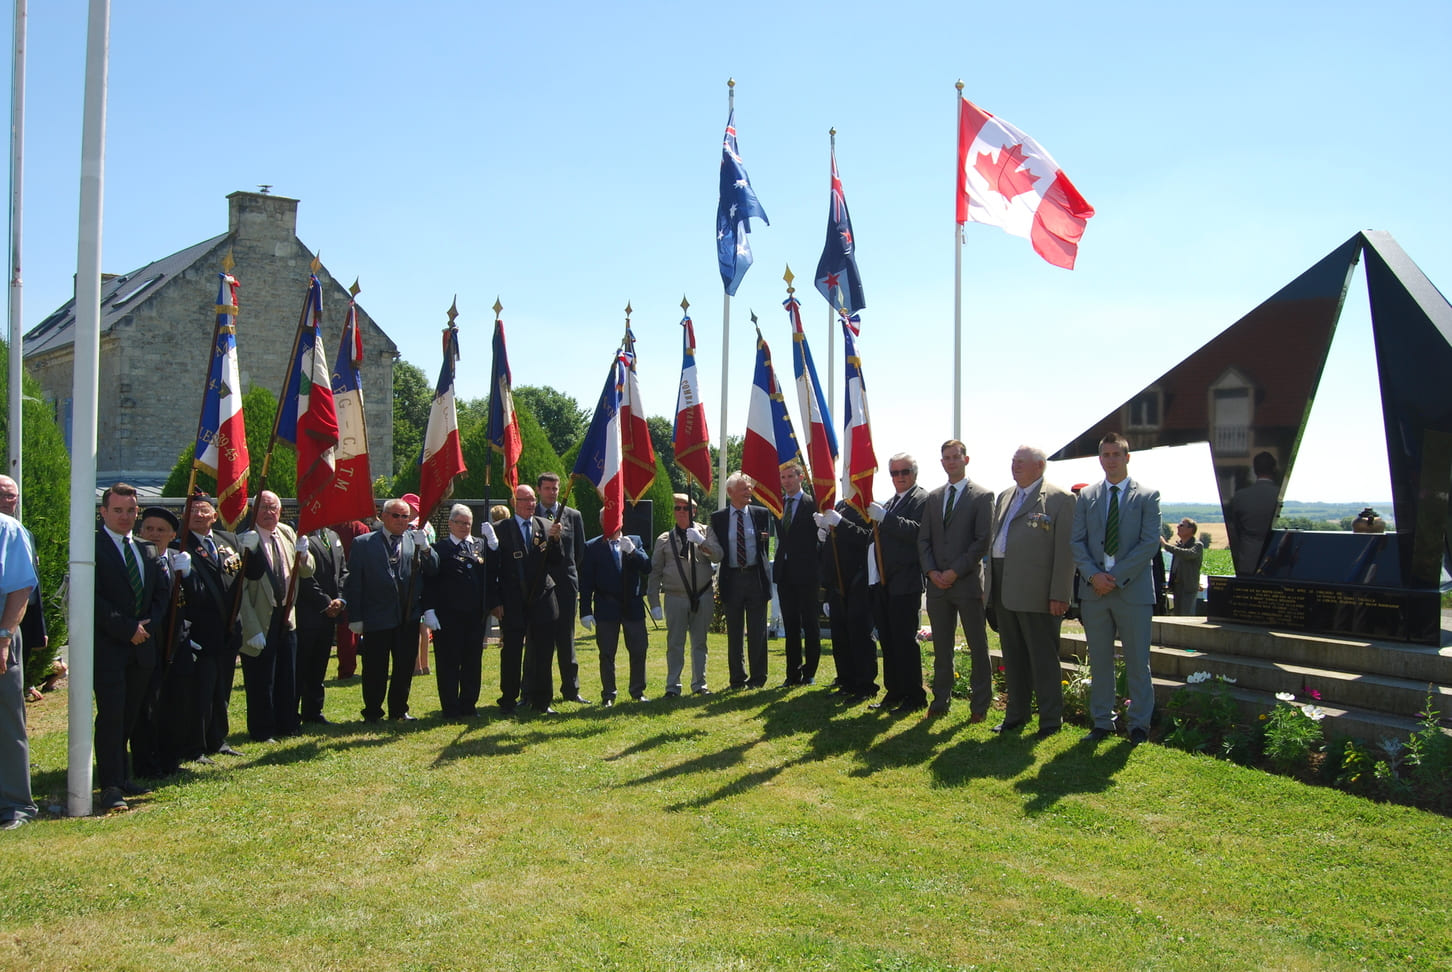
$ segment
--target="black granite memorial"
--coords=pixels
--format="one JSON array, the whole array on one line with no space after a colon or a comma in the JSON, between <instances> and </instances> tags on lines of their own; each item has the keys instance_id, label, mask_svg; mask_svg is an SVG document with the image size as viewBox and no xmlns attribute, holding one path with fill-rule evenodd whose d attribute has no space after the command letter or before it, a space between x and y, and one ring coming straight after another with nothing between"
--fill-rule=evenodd
<instances>
[{"instance_id":1,"label":"black granite memorial","mask_svg":"<svg viewBox=\"0 0 1452 972\"><path fill-rule=\"evenodd\" d=\"M1212 578L1208 605L1210 618L1315 632L1438 643L1440 639L1440 591L1447 588L1452 559L1452 306L1386 232L1358 233L1280 291L1050 457L1055 460L1096 456L1100 437L1113 430L1126 435L1132 450L1204 442L1209 444L1237 576ZM1272 530L1292 468L1354 269L1364 256L1393 496L1395 533L1375 535Z\"/></svg>"}]
</instances>

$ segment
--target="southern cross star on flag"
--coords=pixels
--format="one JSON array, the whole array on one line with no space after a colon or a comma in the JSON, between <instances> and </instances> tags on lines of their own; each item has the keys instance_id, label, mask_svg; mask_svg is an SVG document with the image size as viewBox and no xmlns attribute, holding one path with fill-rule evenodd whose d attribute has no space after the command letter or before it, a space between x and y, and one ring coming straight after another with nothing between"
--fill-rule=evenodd
<instances>
[{"instance_id":1,"label":"southern cross star on flag","mask_svg":"<svg viewBox=\"0 0 1452 972\"><path fill-rule=\"evenodd\" d=\"M717 222L718 261L726 295L733 296L753 260L748 239L751 217L759 218L769 226L769 221L751 186L738 149L733 109L729 114L723 142Z\"/></svg>"},{"instance_id":2,"label":"southern cross star on flag","mask_svg":"<svg viewBox=\"0 0 1452 972\"><path fill-rule=\"evenodd\" d=\"M958 137L957 223L972 221L997 226L1011 234L1029 239L1038 254L1054 266L1072 270L1087 220L1095 213L1046 150L1029 135L961 97Z\"/></svg>"},{"instance_id":3,"label":"southern cross star on flag","mask_svg":"<svg viewBox=\"0 0 1452 972\"><path fill-rule=\"evenodd\" d=\"M855 240L833 149L831 156L831 179L829 216L824 247L816 271L816 287L834 310L853 314L865 307L865 299L855 256Z\"/></svg>"}]
</instances>

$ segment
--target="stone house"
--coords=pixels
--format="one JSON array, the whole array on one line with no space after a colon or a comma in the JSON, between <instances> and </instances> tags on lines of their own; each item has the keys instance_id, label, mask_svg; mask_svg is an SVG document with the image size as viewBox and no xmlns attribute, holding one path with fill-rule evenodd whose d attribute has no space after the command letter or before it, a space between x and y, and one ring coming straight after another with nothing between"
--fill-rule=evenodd
<instances>
[{"instance_id":1,"label":"stone house","mask_svg":"<svg viewBox=\"0 0 1452 972\"><path fill-rule=\"evenodd\" d=\"M281 391L314 254L296 235L297 200L271 194L239 191L230 194L228 232L193 245L129 273L102 277L97 475L99 484L125 480L144 488L159 486L195 437L212 340L220 273L229 250L235 262L232 272L239 282L237 340L243 392L258 384L277 396ZM23 338L25 367L39 383L71 448L75 310L74 297L27 333ZM359 304L358 315L365 355L362 372L372 474L392 476L392 376L399 349ZM336 353L348 301L347 287L322 268L317 272L323 288L323 338L330 362Z\"/></svg>"}]
</instances>

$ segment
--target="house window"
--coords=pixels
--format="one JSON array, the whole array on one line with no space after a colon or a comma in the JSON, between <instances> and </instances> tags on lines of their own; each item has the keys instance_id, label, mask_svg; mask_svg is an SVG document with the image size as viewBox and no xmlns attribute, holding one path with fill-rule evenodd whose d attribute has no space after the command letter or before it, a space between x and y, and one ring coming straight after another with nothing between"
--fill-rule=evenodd
<instances>
[{"instance_id":1,"label":"house window","mask_svg":"<svg viewBox=\"0 0 1452 972\"><path fill-rule=\"evenodd\" d=\"M1159 389L1151 388L1131 399L1127 405L1127 414L1126 428L1133 430L1157 430L1161 427L1162 397Z\"/></svg>"}]
</instances>

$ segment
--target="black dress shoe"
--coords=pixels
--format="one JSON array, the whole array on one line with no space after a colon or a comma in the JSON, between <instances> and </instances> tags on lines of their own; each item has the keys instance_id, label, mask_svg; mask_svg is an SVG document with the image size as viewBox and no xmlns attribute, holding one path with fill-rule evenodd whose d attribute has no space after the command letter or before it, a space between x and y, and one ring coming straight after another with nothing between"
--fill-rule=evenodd
<instances>
[{"instance_id":1,"label":"black dress shoe","mask_svg":"<svg viewBox=\"0 0 1452 972\"><path fill-rule=\"evenodd\" d=\"M400 715L391 717L392 721L398 722L401 721L417 721L417 717L409 713L406 712Z\"/></svg>"},{"instance_id":2,"label":"black dress shoe","mask_svg":"<svg viewBox=\"0 0 1452 972\"><path fill-rule=\"evenodd\" d=\"M499 707L501 715L506 717L515 716L517 709L515 705L500 705Z\"/></svg>"},{"instance_id":3,"label":"black dress shoe","mask_svg":"<svg viewBox=\"0 0 1452 972\"><path fill-rule=\"evenodd\" d=\"M29 818L23 817L16 817L5 821L0 827L0 831L6 831L15 830L27 824Z\"/></svg>"},{"instance_id":4,"label":"black dress shoe","mask_svg":"<svg viewBox=\"0 0 1452 972\"><path fill-rule=\"evenodd\" d=\"M216 765L215 761L204 755L200 755L189 761L199 765Z\"/></svg>"},{"instance_id":5,"label":"black dress shoe","mask_svg":"<svg viewBox=\"0 0 1452 972\"><path fill-rule=\"evenodd\" d=\"M927 708L927 701L903 701L894 706L891 711L894 713L909 713L923 710Z\"/></svg>"},{"instance_id":6,"label":"black dress shoe","mask_svg":"<svg viewBox=\"0 0 1452 972\"><path fill-rule=\"evenodd\" d=\"M712 690L708 688L702 688L693 690L693 695L712 695Z\"/></svg>"},{"instance_id":7,"label":"black dress shoe","mask_svg":"<svg viewBox=\"0 0 1452 972\"><path fill-rule=\"evenodd\" d=\"M557 710L553 709L552 706L545 706L542 710L538 710L540 715L555 715L559 714Z\"/></svg>"},{"instance_id":8,"label":"black dress shoe","mask_svg":"<svg viewBox=\"0 0 1452 972\"><path fill-rule=\"evenodd\" d=\"M1142 728L1135 728L1130 733L1129 737L1131 744L1137 746L1148 741L1147 731Z\"/></svg>"},{"instance_id":9,"label":"black dress shoe","mask_svg":"<svg viewBox=\"0 0 1452 972\"><path fill-rule=\"evenodd\" d=\"M760 689L765 687L765 681L764 679L760 681L749 681L745 684L747 688Z\"/></svg>"},{"instance_id":10,"label":"black dress shoe","mask_svg":"<svg viewBox=\"0 0 1452 972\"><path fill-rule=\"evenodd\" d=\"M604 698L601 703L602 707L610 708L614 706L615 702L614 698Z\"/></svg>"},{"instance_id":11,"label":"black dress shoe","mask_svg":"<svg viewBox=\"0 0 1452 972\"><path fill-rule=\"evenodd\" d=\"M1035 733L1035 738L1041 740L1052 738L1057 735L1062 727L1061 725L1052 725L1050 726L1040 726Z\"/></svg>"},{"instance_id":12,"label":"black dress shoe","mask_svg":"<svg viewBox=\"0 0 1452 972\"><path fill-rule=\"evenodd\" d=\"M651 701L650 697L643 695L633 696L633 700L637 702L643 703L647 703Z\"/></svg>"},{"instance_id":13,"label":"black dress shoe","mask_svg":"<svg viewBox=\"0 0 1452 972\"><path fill-rule=\"evenodd\" d=\"M1114 734L1112 730L1096 727L1083 735L1082 740L1093 743L1099 742L1111 737Z\"/></svg>"},{"instance_id":14,"label":"black dress shoe","mask_svg":"<svg viewBox=\"0 0 1452 972\"><path fill-rule=\"evenodd\" d=\"M801 679L799 684L806 686L811 686L816 684L813 677L805 676Z\"/></svg>"},{"instance_id":15,"label":"black dress shoe","mask_svg":"<svg viewBox=\"0 0 1452 972\"><path fill-rule=\"evenodd\" d=\"M749 687L747 682L731 682L728 687L733 690L743 689Z\"/></svg>"},{"instance_id":16,"label":"black dress shoe","mask_svg":"<svg viewBox=\"0 0 1452 972\"><path fill-rule=\"evenodd\" d=\"M216 750L216 754L238 757L244 756L243 752L225 743Z\"/></svg>"},{"instance_id":17,"label":"black dress shoe","mask_svg":"<svg viewBox=\"0 0 1452 972\"><path fill-rule=\"evenodd\" d=\"M130 808L123 796L121 789L117 787L108 787L102 791L97 806L102 810L108 812L126 811Z\"/></svg>"},{"instance_id":18,"label":"black dress shoe","mask_svg":"<svg viewBox=\"0 0 1452 972\"><path fill-rule=\"evenodd\" d=\"M563 700L581 704L592 704L592 701L577 694L571 697L567 697Z\"/></svg>"},{"instance_id":19,"label":"black dress shoe","mask_svg":"<svg viewBox=\"0 0 1452 972\"><path fill-rule=\"evenodd\" d=\"M874 702L868 705L868 709L873 710L885 710L890 711L896 708L902 701L900 697L888 695L883 697L880 701Z\"/></svg>"},{"instance_id":20,"label":"black dress shoe","mask_svg":"<svg viewBox=\"0 0 1452 972\"><path fill-rule=\"evenodd\" d=\"M666 691L668 692L663 693L663 697L668 698L679 698L682 693L678 692Z\"/></svg>"},{"instance_id":21,"label":"black dress shoe","mask_svg":"<svg viewBox=\"0 0 1452 972\"><path fill-rule=\"evenodd\" d=\"M1025 722L1019 721L1004 721L992 727L991 732L996 733L1012 732L1023 728Z\"/></svg>"},{"instance_id":22,"label":"black dress shoe","mask_svg":"<svg viewBox=\"0 0 1452 972\"><path fill-rule=\"evenodd\" d=\"M303 717L302 722L310 724L325 725L334 725L333 721L322 715Z\"/></svg>"}]
</instances>

